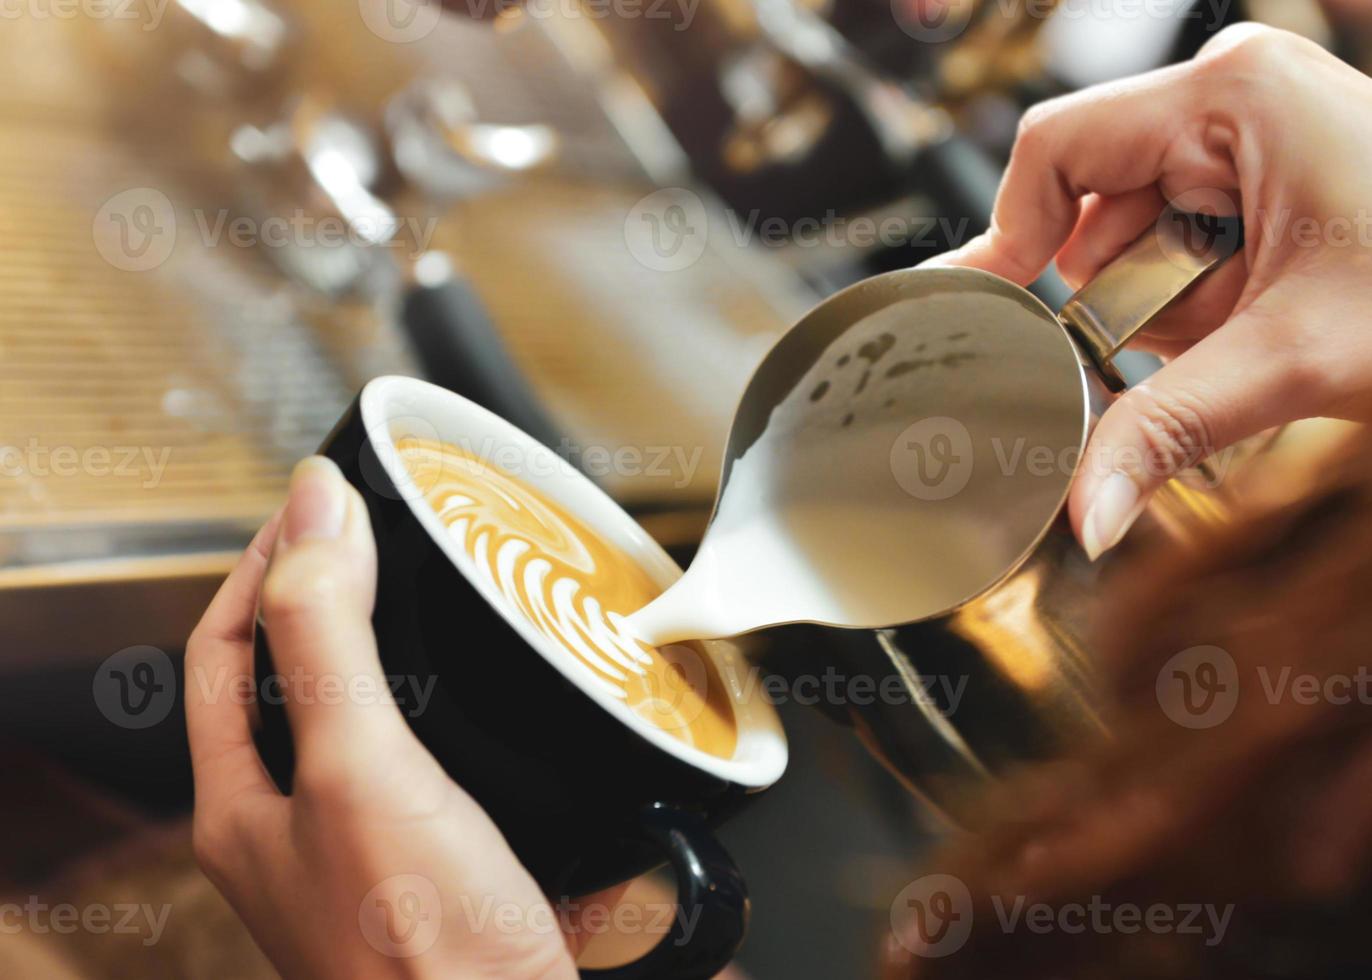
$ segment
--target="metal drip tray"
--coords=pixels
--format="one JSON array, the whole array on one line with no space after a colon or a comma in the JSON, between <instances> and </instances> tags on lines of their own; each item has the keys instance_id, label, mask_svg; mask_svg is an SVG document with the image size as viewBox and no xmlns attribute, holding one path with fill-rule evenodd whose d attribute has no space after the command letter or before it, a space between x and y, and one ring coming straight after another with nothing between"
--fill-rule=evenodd
<instances>
[{"instance_id":1,"label":"metal drip tray","mask_svg":"<svg viewBox=\"0 0 1372 980\"><path fill-rule=\"evenodd\" d=\"M370 308L334 303L318 311L249 249L205 246L196 235L179 234L164 261L146 271L126 267L96 216L111 196L154 185L177 198L178 174L150 174L96 129L62 129L28 118L0 121L0 481L0 619L27 634L9 633L1 669L79 645L81 631L72 624L97 607L98 643L118 650L124 621L130 642L180 641L246 539L281 501L291 462L312 451L366 374L410 370L412 365ZM197 217L177 212L171 230L191 228Z\"/></svg>"}]
</instances>

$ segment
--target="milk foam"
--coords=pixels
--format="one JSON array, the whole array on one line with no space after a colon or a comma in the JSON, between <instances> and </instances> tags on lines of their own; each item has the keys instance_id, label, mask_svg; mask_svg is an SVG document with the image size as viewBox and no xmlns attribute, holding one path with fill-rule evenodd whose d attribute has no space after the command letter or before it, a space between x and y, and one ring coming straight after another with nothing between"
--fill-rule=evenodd
<instances>
[{"instance_id":1,"label":"milk foam","mask_svg":"<svg viewBox=\"0 0 1372 980\"><path fill-rule=\"evenodd\" d=\"M732 753L736 737L725 690L698 646L656 648L644 644L630 628L625 613L641 606L661 592L638 565L511 474L455 447L416 439L402 439L395 445L410 474L470 564L464 571L495 589L512 614L520 616L572 657L587 681L624 704L637 715L688 743L725 757Z\"/></svg>"}]
</instances>

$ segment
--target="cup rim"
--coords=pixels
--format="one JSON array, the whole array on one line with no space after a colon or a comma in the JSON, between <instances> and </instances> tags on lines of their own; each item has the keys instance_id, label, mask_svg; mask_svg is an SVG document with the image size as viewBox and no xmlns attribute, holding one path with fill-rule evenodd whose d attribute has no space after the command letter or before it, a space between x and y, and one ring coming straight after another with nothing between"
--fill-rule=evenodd
<instances>
[{"instance_id":1,"label":"cup rim","mask_svg":"<svg viewBox=\"0 0 1372 980\"><path fill-rule=\"evenodd\" d=\"M518 474L519 478L570 511L597 533L629 554L657 585L664 588L683 574L682 569L642 527L596 484L552 450L496 414L448 389L414 378L393 375L374 378L363 387L358 400L362 426L385 475L417 521L477 593L556 671L633 732L660 750L693 767L752 790L771 786L784 772L788 759L787 741L775 708L763 695L763 685L746 681L751 667L736 644L727 640L700 640L728 694L739 738L732 758L725 759L689 745L643 719L591 682L583 666L511 609L496 587L474 572L470 557L456 544L394 450L395 440L409 434L457 445L489 461L490 454L471 444L473 438L515 447L525 458L540 457L540 475ZM397 426L408 419L421 423L426 432L398 431Z\"/></svg>"}]
</instances>

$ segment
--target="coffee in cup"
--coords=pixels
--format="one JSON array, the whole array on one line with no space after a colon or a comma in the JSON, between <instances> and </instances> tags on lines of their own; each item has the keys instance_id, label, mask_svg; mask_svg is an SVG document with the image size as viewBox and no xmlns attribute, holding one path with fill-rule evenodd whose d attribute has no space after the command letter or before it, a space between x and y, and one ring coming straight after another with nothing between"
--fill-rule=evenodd
<instances>
[{"instance_id":1,"label":"coffee in cup","mask_svg":"<svg viewBox=\"0 0 1372 980\"><path fill-rule=\"evenodd\" d=\"M607 542L557 503L497 464L450 444L408 436L396 441L395 448L413 481L471 563L471 571L499 593L509 613L523 618L577 664L587 681L625 704L639 717L697 749L725 759L734 756L738 731L729 699L715 666L699 643L678 643L656 648L644 644L629 631L626 617L663 592L644 570L623 551Z\"/></svg>"}]
</instances>

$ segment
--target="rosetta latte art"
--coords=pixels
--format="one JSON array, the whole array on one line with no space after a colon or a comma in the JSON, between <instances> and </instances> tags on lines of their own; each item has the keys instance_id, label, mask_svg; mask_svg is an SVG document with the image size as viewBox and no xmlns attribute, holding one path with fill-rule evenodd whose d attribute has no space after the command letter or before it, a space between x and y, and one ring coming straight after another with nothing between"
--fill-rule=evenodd
<instances>
[{"instance_id":1,"label":"rosetta latte art","mask_svg":"<svg viewBox=\"0 0 1372 980\"><path fill-rule=\"evenodd\" d=\"M574 659L588 682L628 706L637 716L693 746L722 757L732 757L736 743L736 731L729 699L704 649L697 644L675 644L658 649L640 642L629 632L625 617L662 592L638 565L541 494L492 463L447 444L407 437L396 442L397 452L419 489L472 563L472 573L496 588L508 607L506 614L520 616Z\"/></svg>"}]
</instances>

